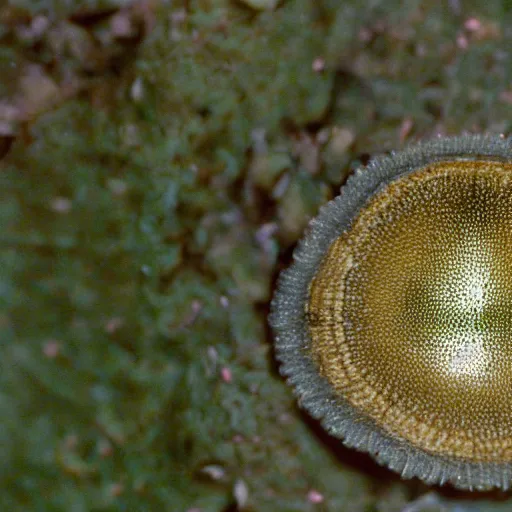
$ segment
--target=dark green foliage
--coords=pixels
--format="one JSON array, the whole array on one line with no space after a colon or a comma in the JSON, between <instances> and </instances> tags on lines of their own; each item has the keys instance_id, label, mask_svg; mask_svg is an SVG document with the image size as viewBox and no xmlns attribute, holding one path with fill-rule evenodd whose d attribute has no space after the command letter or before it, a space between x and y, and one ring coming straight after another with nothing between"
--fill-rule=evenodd
<instances>
[{"instance_id":1,"label":"dark green foliage","mask_svg":"<svg viewBox=\"0 0 512 512\"><path fill-rule=\"evenodd\" d=\"M288 252L319 205L334 194L352 164L378 152L399 147L405 140L461 131L508 131L511 116L510 15L503 2L440 3L283 0L274 12L255 12L234 1L160 2L153 28L136 51L132 48L122 67L79 74L87 78L85 91L61 102L37 118L15 142L0 171L0 343L2 370L0 377L0 510L49 511L185 511L196 508L204 512L228 510L248 490L247 511L398 511L429 489L397 480L395 476L326 438L312 420L298 412L293 398L275 369L266 316L276 270L289 261ZM43 59L10 38L0 52L0 68L15 57L40 62L60 85L67 65L77 69L77 61L53 62L49 45ZM100 2L11 2L58 20L85 6L94 10ZM470 499L437 497L413 510L477 510ZM463 24L472 15L482 21L480 31L470 32ZM332 146L331 128L343 129L344 139ZM486 510L500 510L509 504L485 501ZM0 85L0 93L13 95L12 82ZM313 67L316 58L324 59L325 70Z\"/></svg>"}]
</instances>

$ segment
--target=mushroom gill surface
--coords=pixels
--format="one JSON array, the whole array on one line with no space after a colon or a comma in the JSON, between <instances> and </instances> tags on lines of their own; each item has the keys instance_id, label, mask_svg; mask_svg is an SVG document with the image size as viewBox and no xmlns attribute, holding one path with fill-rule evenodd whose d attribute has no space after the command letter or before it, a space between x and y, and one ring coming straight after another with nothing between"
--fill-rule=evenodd
<instances>
[{"instance_id":1,"label":"mushroom gill surface","mask_svg":"<svg viewBox=\"0 0 512 512\"><path fill-rule=\"evenodd\" d=\"M512 399L507 390L512 390L512 165L481 161L468 162L442 162L399 179L377 195L358 217L350 231L333 242L318 272L312 281L307 305L312 351L322 373L338 393L391 434L399 436L428 451L478 461L508 461L512 459Z\"/></svg>"},{"instance_id":2,"label":"mushroom gill surface","mask_svg":"<svg viewBox=\"0 0 512 512\"><path fill-rule=\"evenodd\" d=\"M292 266L281 275L272 304L270 322L275 334L277 358L282 362L281 371L294 387L302 406L321 421L326 429L348 445L367 452L406 478L416 476L431 484L450 482L456 487L469 489L510 488L512 479L512 140L496 137L468 136L428 141L392 155L378 158L349 178L340 195L321 209L296 249Z\"/></svg>"}]
</instances>

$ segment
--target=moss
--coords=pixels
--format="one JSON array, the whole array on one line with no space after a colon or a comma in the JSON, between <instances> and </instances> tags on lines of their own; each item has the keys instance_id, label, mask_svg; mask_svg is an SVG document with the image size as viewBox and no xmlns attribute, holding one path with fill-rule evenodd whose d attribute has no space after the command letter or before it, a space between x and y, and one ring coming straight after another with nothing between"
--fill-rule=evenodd
<instances>
[{"instance_id":1,"label":"moss","mask_svg":"<svg viewBox=\"0 0 512 512\"><path fill-rule=\"evenodd\" d=\"M338 449L318 433L314 422L300 415L275 369L266 323L267 302L276 268L284 264L300 230L283 212L291 212L302 227L338 184L333 162L321 150L318 172L310 174L295 153L296 140L305 134L314 141L323 129L342 125L355 135L338 172L346 175L350 161L365 160L374 152L398 147L402 141L442 131L507 130L511 107L504 94L509 88L507 15L503 2L472 2L460 14L440 7L394 2L284 1L273 11L258 12L233 1L147 2L156 23L138 48L109 46L105 25L87 28L88 36L116 57L106 66L84 71L78 59L60 57L46 40L41 51L16 39L15 23L2 38L2 54L37 63L61 89L68 70L78 77L82 88L25 128L4 161L0 177L0 313L2 372L0 379L0 404L3 420L0 507L7 510L221 510L234 505L233 483L241 477L249 490L248 510L370 510L386 498L389 485L400 485L412 500L425 490L396 483L394 477ZM56 24L84 7L94 12L99 3L9 2L33 13L49 13ZM267 173L254 180L250 170L257 149L253 133L264 130L270 160ZM464 29L464 21L472 15L501 29L480 38ZM202 469L211 464L223 467L224 477L213 481ZM323 495L323 503L314 505L307 496L312 489ZM413 125L403 140L400 136L405 115ZM465 50L457 46L457 35L464 33L469 43ZM314 71L312 62L319 57L325 61L324 71ZM468 503L445 501L448 510Z\"/></svg>"},{"instance_id":2,"label":"moss","mask_svg":"<svg viewBox=\"0 0 512 512\"><path fill-rule=\"evenodd\" d=\"M49 1L43 0L9 0L10 6L30 12L32 15L43 14L47 14L61 18L80 12L87 12L95 13L99 11L127 6L130 2L127 0L75 0L73 3L66 0L53 0Z\"/></svg>"}]
</instances>

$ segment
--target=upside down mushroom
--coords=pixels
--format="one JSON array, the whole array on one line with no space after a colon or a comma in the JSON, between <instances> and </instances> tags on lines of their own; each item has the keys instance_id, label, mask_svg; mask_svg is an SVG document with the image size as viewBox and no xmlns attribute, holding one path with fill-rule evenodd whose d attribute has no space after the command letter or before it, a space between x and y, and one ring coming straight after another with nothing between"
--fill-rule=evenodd
<instances>
[{"instance_id":1,"label":"upside down mushroom","mask_svg":"<svg viewBox=\"0 0 512 512\"><path fill-rule=\"evenodd\" d=\"M280 276L272 305L270 321L283 374L294 389L303 407L321 421L328 432L348 445L366 452L405 478L418 477L431 485L449 482L457 488L482 490L497 487L508 490L512 481L512 140L490 136L466 136L431 140L374 160L349 177L339 196L323 207L296 248L292 265Z\"/></svg>"}]
</instances>

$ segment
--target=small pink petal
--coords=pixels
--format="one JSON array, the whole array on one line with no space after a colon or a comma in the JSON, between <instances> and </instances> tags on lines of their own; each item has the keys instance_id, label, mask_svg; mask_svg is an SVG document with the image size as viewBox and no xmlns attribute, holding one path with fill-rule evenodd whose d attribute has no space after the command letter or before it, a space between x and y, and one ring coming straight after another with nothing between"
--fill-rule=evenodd
<instances>
[{"instance_id":1,"label":"small pink petal","mask_svg":"<svg viewBox=\"0 0 512 512\"><path fill-rule=\"evenodd\" d=\"M469 18L465 21L464 25L465 27L468 31L473 32L478 31L481 27L482 25L480 20L476 18Z\"/></svg>"},{"instance_id":2,"label":"small pink petal","mask_svg":"<svg viewBox=\"0 0 512 512\"><path fill-rule=\"evenodd\" d=\"M323 502L324 501L324 497L322 494L315 490L310 490L308 493L308 501L313 504L319 504Z\"/></svg>"},{"instance_id":3,"label":"small pink petal","mask_svg":"<svg viewBox=\"0 0 512 512\"><path fill-rule=\"evenodd\" d=\"M230 369L226 367L223 367L221 370L221 376L222 380L226 383L231 383L232 381L232 373Z\"/></svg>"},{"instance_id":4,"label":"small pink petal","mask_svg":"<svg viewBox=\"0 0 512 512\"><path fill-rule=\"evenodd\" d=\"M312 64L312 68L314 72L319 73L325 70L325 61L323 58L319 57L315 59L314 60Z\"/></svg>"}]
</instances>

